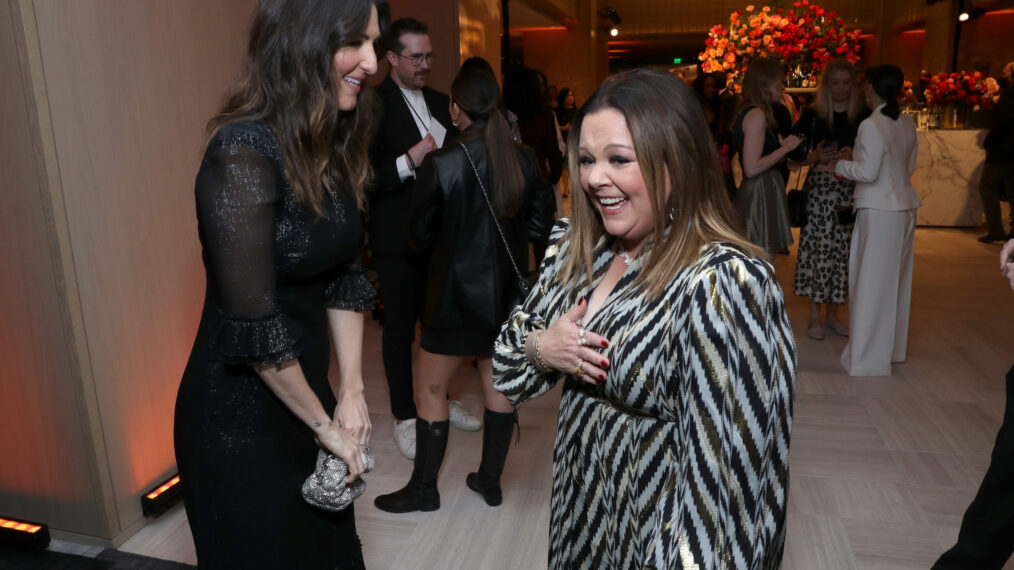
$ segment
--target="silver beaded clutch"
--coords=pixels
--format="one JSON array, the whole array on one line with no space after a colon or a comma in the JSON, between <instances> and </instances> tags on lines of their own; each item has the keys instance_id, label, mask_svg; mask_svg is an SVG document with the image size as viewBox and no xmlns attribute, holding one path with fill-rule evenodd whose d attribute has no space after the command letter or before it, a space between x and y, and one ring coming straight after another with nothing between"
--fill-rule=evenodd
<instances>
[{"instance_id":1,"label":"silver beaded clutch","mask_svg":"<svg viewBox=\"0 0 1014 570\"><path fill-rule=\"evenodd\" d=\"M302 487L302 494L306 502L314 506L328 511L335 512L343 510L364 493L366 488L366 483L361 477L348 484L345 480L348 475L348 466L343 460L324 449L319 450L315 471L305 481ZM368 448L362 444L362 454L366 473L374 468L374 459Z\"/></svg>"}]
</instances>

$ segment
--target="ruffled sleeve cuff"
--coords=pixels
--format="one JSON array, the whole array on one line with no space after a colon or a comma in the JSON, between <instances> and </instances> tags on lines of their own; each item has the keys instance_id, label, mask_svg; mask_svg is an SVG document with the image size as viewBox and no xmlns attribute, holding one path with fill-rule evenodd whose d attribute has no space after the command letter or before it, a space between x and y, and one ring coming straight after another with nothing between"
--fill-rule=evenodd
<instances>
[{"instance_id":1,"label":"ruffled sleeve cuff","mask_svg":"<svg viewBox=\"0 0 1014 570\"><path fill-rule=\"evenodd\" d=\"M223 361L233 364L246 364L254 366L265 366L281 364L299 356L303 350L302 329L298 324L280 312L268 316L255 318L236 318L220 312L222 319L213 335L211 346L221 357Z\"/></svg>"},{"instance_id":2,"label":"ruffled sleeve cuff","mask_svg":"<svg viewBox=\"0 0 1014 570\"><path fill-rule=\"evenodd\" d=\"M536 398L550 390L563 377L557 370L540 370L528 357L524 349L528 335L547 328L545 320L541 315L526 313L518 306L504 324L494 346L493 360L495 389L500 392L514 405Z\"/></svg>"},{"instance_id":3,"label":"ruffled sleeve cuff","mask_svg":"<svg viewBox=\"0 0 1014 570\"><path fill-rule=\"evenodd\" d=\"M328 286L325 292L325 301L328 308L355 311L364 311L372 309L375 305L376 291L361 268L349 268L334 279Z\"/></svg>"}]
</instances>

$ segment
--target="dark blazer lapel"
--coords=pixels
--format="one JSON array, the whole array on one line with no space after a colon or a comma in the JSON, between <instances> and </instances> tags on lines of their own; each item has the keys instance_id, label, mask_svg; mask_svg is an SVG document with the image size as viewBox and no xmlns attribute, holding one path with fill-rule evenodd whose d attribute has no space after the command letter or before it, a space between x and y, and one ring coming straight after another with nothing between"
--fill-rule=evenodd
<instances>
[{"instance_id":1,"label":"dark blazer lapel","mask_svg":"<svg viewBox=\"0 0 1014 570\"><path fill-rule=\"evenodd\" d=\"M449 113L448 104L449 106L449 99L430 88L426 87L423 90L423 95L429 110L430 114L440 122L448 132L448 141L458 134L457 130L453 125Z\"/></svg>"},{"instance_id":2,"label":"dark blazer lapel","mask_svg":"<svg viewBox=\"0 0 1014 570\"><path fill-rule=\"evenodd\" d=\"M411 147L422 139L411 111L398 86L389 75L378 87L382 94L382 100L384 108L384 113L388 114L386 123L389 128L395 129L394 136L403 143L406 149Z\"/></svg>"}]
</instances>

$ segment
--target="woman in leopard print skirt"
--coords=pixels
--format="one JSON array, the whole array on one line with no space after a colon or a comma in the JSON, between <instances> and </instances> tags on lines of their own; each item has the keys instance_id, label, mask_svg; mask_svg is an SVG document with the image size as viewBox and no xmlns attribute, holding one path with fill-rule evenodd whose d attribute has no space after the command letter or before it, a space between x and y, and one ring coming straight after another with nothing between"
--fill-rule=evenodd
<instances>
[{"instance_id":1,"label":"woman in leopard print skirt","mask_svg":"<svg viewBox=\"0 0 1014 570\"><path fill-rule=\"evenodd\" d=\"M810 315L807 332L809 337L818 340L824 339L825 327L843 336L848 336L848 326L838 319L838 306L848 302L848 273L851 226L838 221L838 209L851 206L854 182L837 178L834 174L810 168L804 187L808 195L806 224L801 228L794 284L794 293L810 298ZM794 130L805 134L813 146L805 162L810 165L833 161L840 158L850 159L859 124L869 112L863 110L862 97L856 85L854 67L845 60L834 60L827 65L820 79L815 105L802 114ZM821 304L827 305L822 319Z\"/></svg>"}]
</instances>

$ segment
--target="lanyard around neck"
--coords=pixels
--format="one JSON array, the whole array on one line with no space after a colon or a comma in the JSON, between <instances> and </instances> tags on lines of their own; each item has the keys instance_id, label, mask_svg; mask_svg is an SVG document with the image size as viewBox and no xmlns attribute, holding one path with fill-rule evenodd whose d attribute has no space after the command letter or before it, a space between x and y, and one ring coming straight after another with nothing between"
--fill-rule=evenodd
<instances>
[{"instance_id":1,"label":"lanyard around neck","mask_svg":"<svg viewBox=\"0 0 1014 570\"><path fill-rule=\"evenodd\" d=\"M427 106L427 114L431 121L425 121L408 98L403 91L399 87L399 92L415 117L428 133L430 132L430 125L433 118Z\"/></svg>"}]
</instances>

